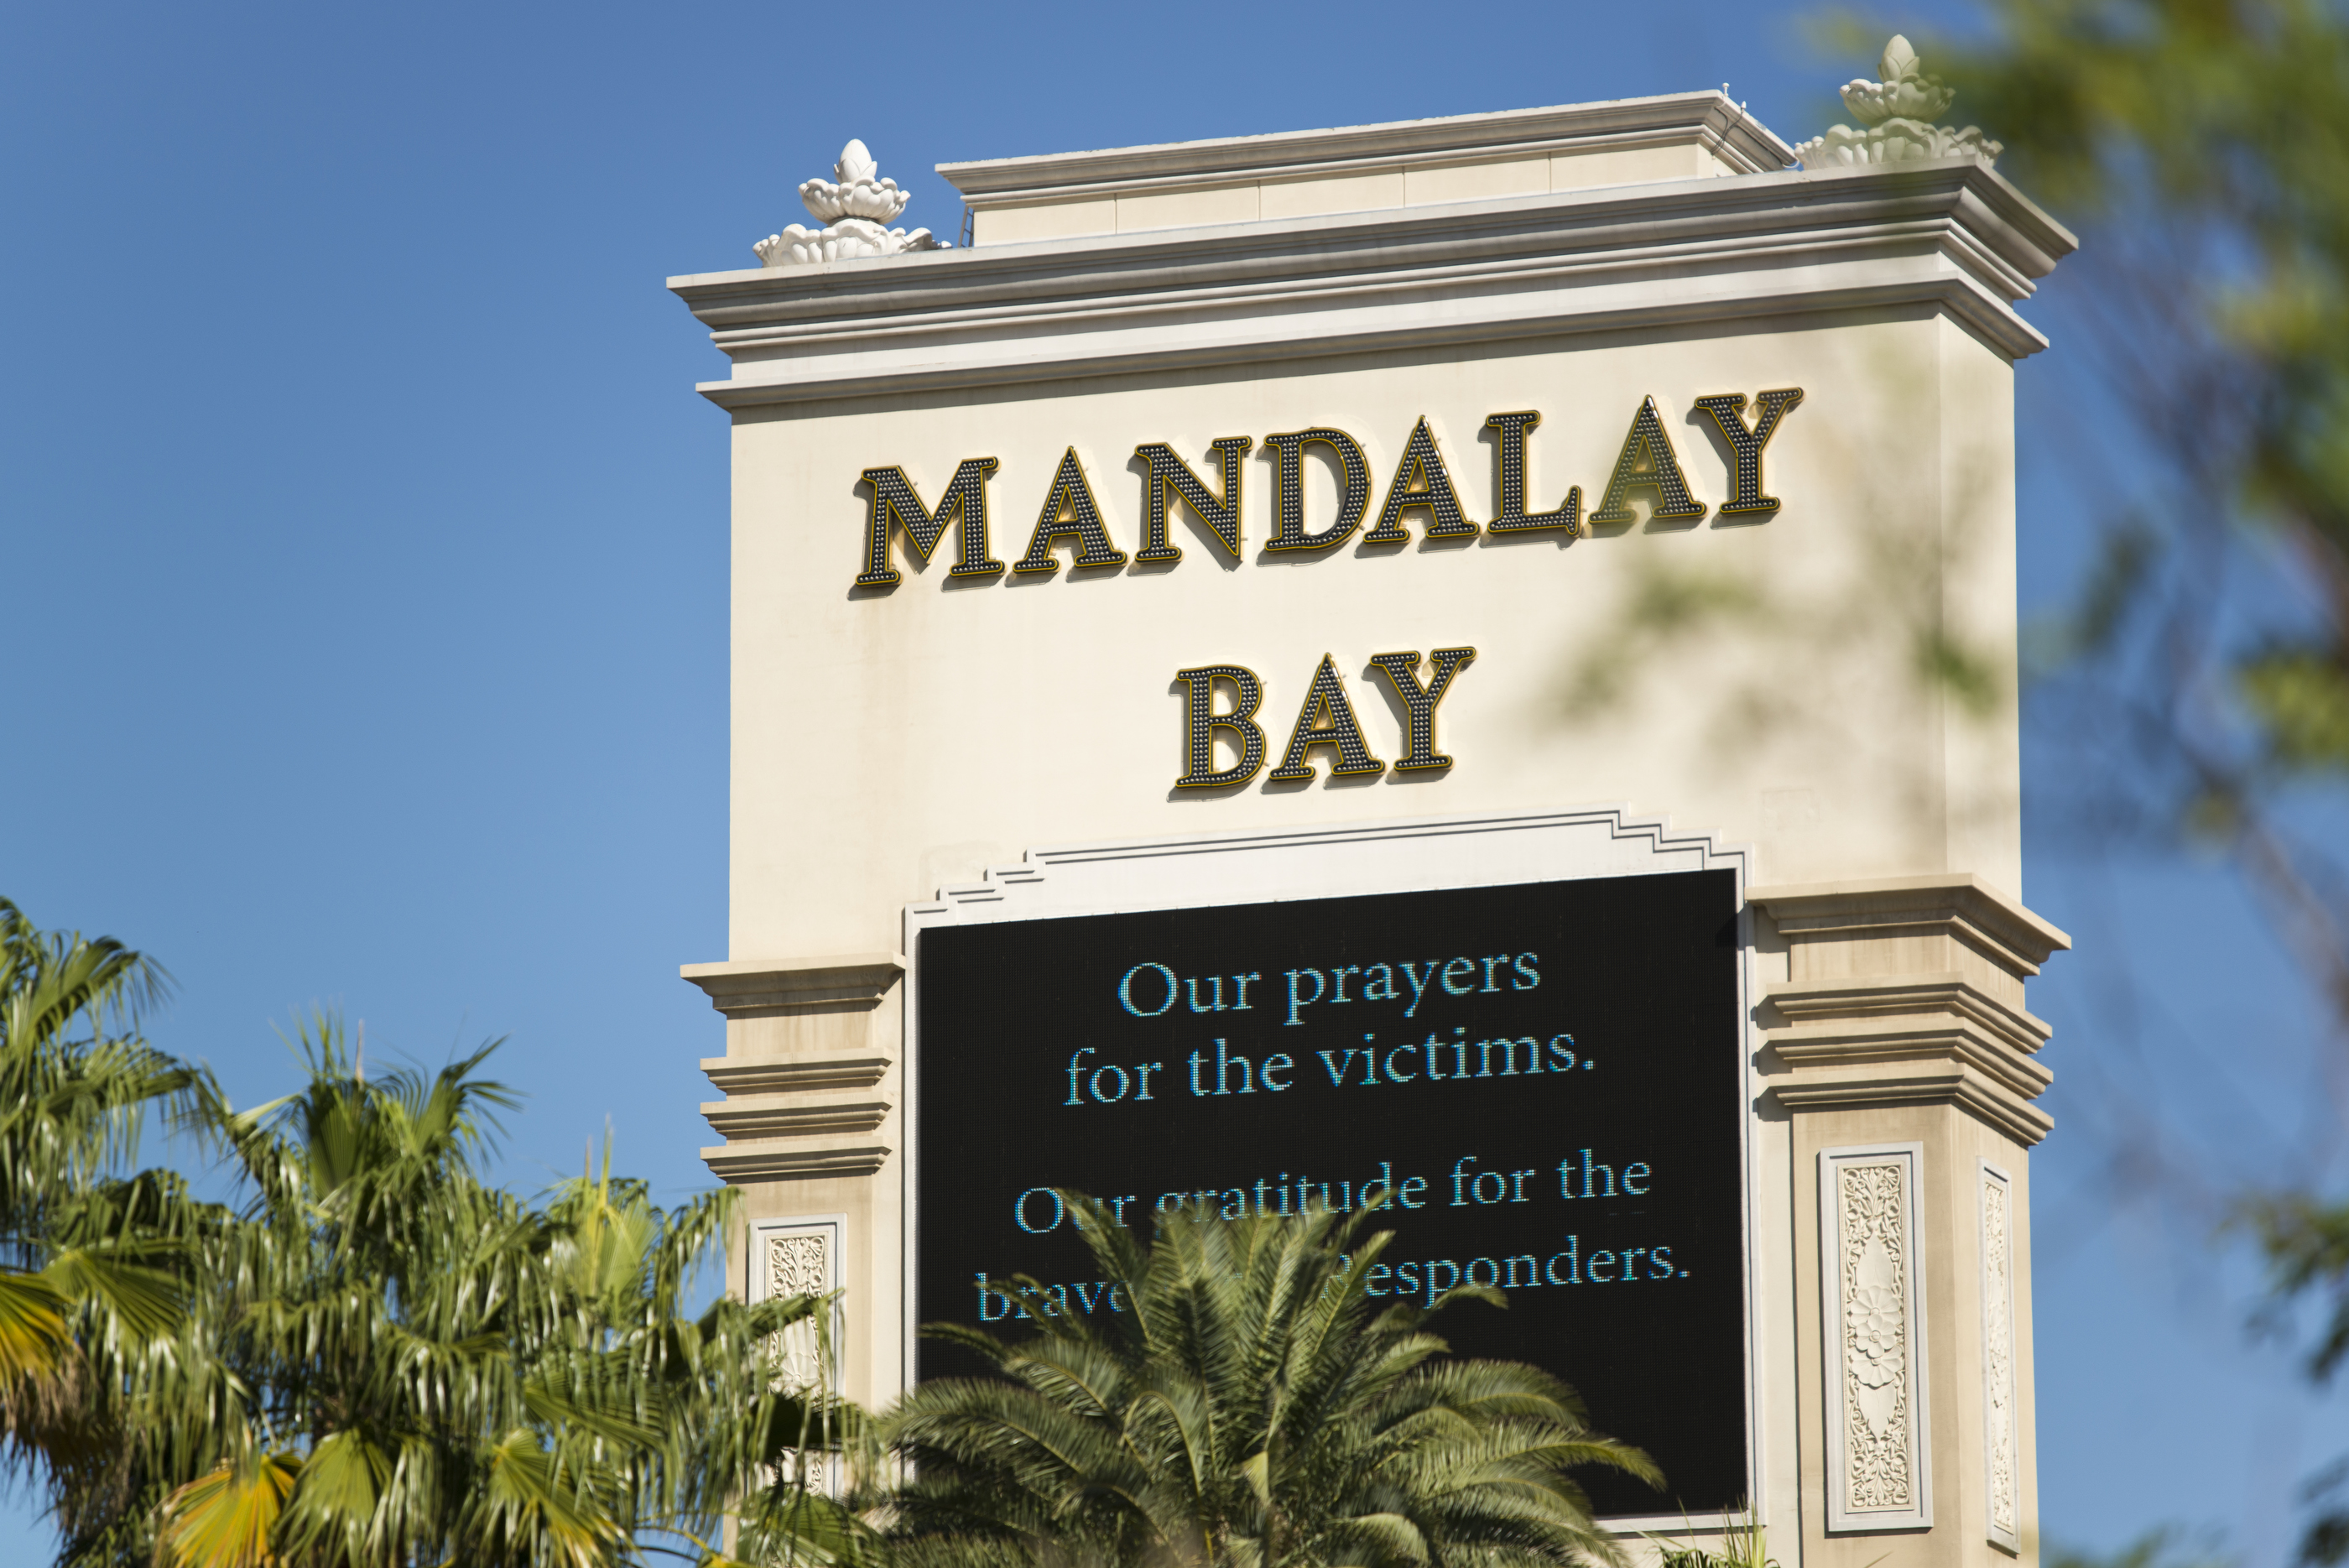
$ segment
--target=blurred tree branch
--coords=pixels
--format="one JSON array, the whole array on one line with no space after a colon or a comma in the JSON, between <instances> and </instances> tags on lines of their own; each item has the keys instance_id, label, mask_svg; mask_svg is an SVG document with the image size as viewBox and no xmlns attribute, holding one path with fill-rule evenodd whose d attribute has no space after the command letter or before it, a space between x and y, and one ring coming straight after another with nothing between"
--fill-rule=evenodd
<instances>
[{"instance_id":1,"label":"blurred tree branch","mask_svg":"<svg viewBox=\"0 0 2349 1568\"><path fill-rule=\"evenodd\" d=\"M2031 722L2075 784L2056 805L2063 833L2114 836L2142 848L2216 850L2240 874L2321 1002L2334 1041L2349 1033L2349 878L2337 847L2349 784L2349 9L2325 0L1993 0L1988 40L1930 47L1971 118L2008 145L2000 170L2086 232L2069 285L2072 343L2116 412L2120 433L2064 442L2075 481L2096 494L2101 556L2076 603L2026 647ZM2313 1298L2330 1314L2308 1365L2321 1379L2349 1352L2349 1202L2323 1190L2321 1170L2269 1172L2250 1195L2215 1195L2243 1222L2270 1264L2270 1322ZM2329 1564L2349 1559L2349 1503L2320 1482L2302 1560ZM2329 1064L2336 1087L2349 1067L2336 1049Z\"/></svg>"}]
</instances>

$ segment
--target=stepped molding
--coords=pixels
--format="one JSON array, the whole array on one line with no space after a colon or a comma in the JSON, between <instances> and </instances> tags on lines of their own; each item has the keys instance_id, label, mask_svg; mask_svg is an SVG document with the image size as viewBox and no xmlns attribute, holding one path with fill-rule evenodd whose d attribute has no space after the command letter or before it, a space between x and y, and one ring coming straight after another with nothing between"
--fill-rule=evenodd
<instances>
[{"instance_id":1,"label":"stepped molding","mask_svg":"<svg viewBox=\"0 0 2349 1568\"><path fill-rule=\"evenodd\" d=\"M1794 1024L1827 1026L1844 1021L1951 1014L2017 1051L2034 1054L2053 1034L2049 1026L2033 1015L1989 993L1958 971L1933 975L1889 975L1811 982L1781 982L1765 987L1765 999Z\"/></svg>"},{"instance_id":2,"label":"stepped molding","mask_svg":"<svg viewBox=\"0 0 2349 1568\"><path fill-rule=\"evenodd\" d=\"M730 1183L801 1180L864 1174L880 1168L892 1148L878 1141L895 1109L895 1095L874 1096L896 1064L897 1033L893 1012L882 1004L897 995L908 964L900 952L868 952L681 966L681 976L702 991L728 1022L728 1054L702 1060L700 1068L726 1097L701 1105L701 1113L725 1143L700 1152L712 1172Z\"/></svg>"},{"instance_id":3,"label":"stepped molding","mask_svg":"<svg viewBox=\"0 0 2349 1568\"><path fill-rule=\"evenodd\" d=\"M703 1058L700 1068L720 1091L730 1096L819 1089L869 1087L878 1083L893 1064L893 1058L885 1055L815 1058L780 1056L742 1058L728 1057Z\"/></svg>"},{"instance_id":4,"label":"stepped molding","mask_svg":"<svg viewBox=\"0 0 2349 1568\"><path fill-rule=\"evenodd\" d=\"M2023 983L2068 937L1994 888L1970 875L1758 888L1749 898L1769 915L1786 948L1790 979L1764 986L1765 1044L1775 1062L1771 1092L1789 1108L1817 1111L1927 1104L1955 1105L2027 1147L2046 1137L2053 1120L2033 1104L2053 1080L2035 1055L2053 1032L2023 1006Z\"/></svg>"},{"instance_id":5,"label":"stepped molding","mask_svg":"<svg viewBox=\"0 0 2349 1568\"><path fill-rule=\"evenodd\" d=\"M740 1096L701 1105L701 1112L716 1131L730 1140L804 1137L841 1133L870 1133L879 1127L892 1107L887 1100L812 1101L795 1094Z\"/></svg>"},{"instance_id":6,"label":"stepped molding","mask_svg":"<svg viewBox=\"0 0 2349 1568\"><path fill-rule=\"evenodd\" d=\"M898 953L866 953L806 959L734 961L680 966L680 976L709 995L714 1009L731 1019L780 1013L874 1008L905 971L907 960Z\"/></svg>"},{"instance_id":7,"label":"stepped molding","mask_svg":"<svg viewBox=\"0 0 2349 1568\"><path fill-rule=\"evenodd\" d=\"M871 1174L880 1169L892 1151L888 1146L863 1142L812 1145L795 1140L737 1142L700 1150L701 1158L717 1177L730 1183L801 1179Z\"/></svg>"}]
</instances>

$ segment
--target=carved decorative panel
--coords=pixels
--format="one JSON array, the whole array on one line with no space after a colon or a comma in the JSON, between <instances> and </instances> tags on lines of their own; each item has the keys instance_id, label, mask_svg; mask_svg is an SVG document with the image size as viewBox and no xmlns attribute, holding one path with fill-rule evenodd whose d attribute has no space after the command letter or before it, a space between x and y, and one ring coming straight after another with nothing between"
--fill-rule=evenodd
<instances>
[{"instance_id":1,"label":"carved decorative panel","mask_svg":"<svg viewBox=\"0 0 2349 1568\"><path fill-rule=\"evenodd\" d=\"M750 1241L749 1300L755 1301L795 1295L832 1296L840 1288L843 1219L833 1217L763 1221L751 1226ZM839 1336L844 1322L836 1303L822 1319L806 1318L771 1337L766 1349L778 1383L786 1388L803 1388L825 1383L827 1365L835 1369L841 1365ZM826 1460L821 1455L809 1455L811 1482L820 1490L831 1492L835 1480Z\"/></svg>"},{"instance_id":2,"label":"carved decorative panel","mask_svg":"<svg viewBox=\"0 0 2349 1568\"><path fill-rule=\"evenodd\" d=\"M795 1233L770 1234L768 1241L768 1295L776 1296L824 1293L832 1287L831 1239L827 1230Z\"/></svg>"},{"instance_id":3,"label":"carved decorative panel","mask_svg":"<svg viewBox=\"0 0 2349 1568\"><path fill-rule=\"evenodd\" d=\"M752 1228L750 1300L756 1301L792 1295L828 1295L839 1288L839 1221L828 1220L760 1223ZM775 1335L770 1349L779 1377L788 1386L804 1386L819 1381L823 1368L823 1340L812 1318ZM833 1345L833 1361L837 1364L837 1344Z\"/></svg>"},{"instance_id":4,"label":"carved decorative panel","mask_svg":"<svg viewBox=\"0 0 2349 1568\"><path fill-rule=\"evenodd\" d=\"M2008 1174L1985 1161L1980 1165L1979 1202L1985 1467L1986 1532L1989 1541L2012 1552L2020 1552L2019 1423L2013 1302L2013 1185Z\"/></svg>"},{"instance_id":5,"label":"carved decorative panel","mask_svg":"<svg viewBox=\"0 0 2349 1568\"><path fill-rule=\"evenodd\" d=\"M1828 1448L1828 1529L1837 1532L1930 1526L1919 1212L1920 1145L1905 1144L1826 1150L1820 1154L1822 1299Z\"/></svg>"}]
</instances>

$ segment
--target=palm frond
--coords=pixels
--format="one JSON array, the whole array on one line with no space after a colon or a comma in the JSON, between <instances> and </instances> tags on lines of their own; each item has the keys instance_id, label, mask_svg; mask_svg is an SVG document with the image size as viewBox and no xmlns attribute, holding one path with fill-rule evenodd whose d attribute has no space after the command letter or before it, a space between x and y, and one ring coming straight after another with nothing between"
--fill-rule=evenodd
<instances>
[{"instance_id":1,"label":"palm frond","mask_svg":"<svg viewBox=\"0 0 2349 1568\"><path fill-rule=\"evenodd\" d=\"M533 1431L518 1430L504 1435L486 1453L486 1483L472 1493L460 1532L480 1560L592 1568L618 1560L630 1545L630 1536L584 1481L580 1473L563 1465Z\"/></svg>"},{"instance_id":2,"label":"palm frond","mask_svg":"<svg viewBox=\"0 0 2349 1568\"><path fill-rule=\"evenodd\" d=\"M1545 1371L1514 1364L1455 1360L1424 1323L1462 1301L1500 1302L1489 1287L1455 1291L1425 1309L1371 1299L1365 1288L1371 1262L1388 1243L1360 1214L1220 1221L1169 1213L1147 1244L1086 1198L1066 1193L1102 1277L1121 1282L1132 1310L1106 1316L1036 1314L1017 1343L963 1325L930 1325L924 1332L977 1353L991 1375L936 1380L910 1391L880 1426L912 1477L891 1495L891 1544L904 1564L976 1563L1012 1555L1107 1568L1161 1568L1171 1563L1247 1568L1341 1564L1371 1568L1526 1568L1620 1561L1619 1549L1594 1521L1572 1470L1593 1466L1660 1480L1646 1455L1591 1429L1574 1390Z\"/></svg>"},{"instance_id":3,"label":"palm frond","mask_svg":"<svg viewBox=\"0 0 2349 1568\"><path fill-rule=\"evenodd\" d=\"M303 1461L290 1454L255 1454L226 1462L173 1491L164 1506L160 1542L168 1568L274 1568L279 1562L273 1544L288 1499L301 1476Z\"/></svg>"}]
</instances>

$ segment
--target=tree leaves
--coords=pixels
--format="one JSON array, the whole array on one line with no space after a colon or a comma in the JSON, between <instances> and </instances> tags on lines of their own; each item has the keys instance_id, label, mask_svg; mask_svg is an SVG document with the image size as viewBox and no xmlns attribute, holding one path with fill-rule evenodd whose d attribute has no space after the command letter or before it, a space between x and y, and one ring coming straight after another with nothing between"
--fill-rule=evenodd
<instances>
[{"instance_id":1,"label":"tree leaves","mask_svg":"<svg viewBox=\"0 0 2349 1568\"><path fill-rule=\"evenodd\" d=\"M293 1456L254 1454L239 1460L228 1460L174 1492L166 1506L160 1536L165 1551L180 1561L207 1563L218 1568L274 1568L280 1562L273 1544L286 1501L303 1467Z\"/></svg>"},{"instance_id":2,"label":"tree leaves","mask_svg":"<svg viewBox=\"0 0 2349 1568\"><path fill-rule=\"evenodd\" d=\"M533 1205L483 1182L474 1163L513 1094L482 1075L489 1046L429 1075L403 1069L366 1073L331 1014L296 1024L308 1078L294 1095L240 1112L212 1084L157 1057L118 1056L135 1078L86 1089L109 1062L91 1048L50 1065L65 1110L15 1109L47 1143L19 1159L42 1195L16 1232L44 1268L0 1274L0 1368L12 1420L48 1413L40 1459L74 1564L242 1568L278 1562L353 1568L447 1562L589 1566L637 1561L641 1532L710 1533L724 1509L748 1495L776 1529L813 1528L840 1554L858 1527L795 1503L772 1472L854 1426L818 1390L774 1391L766 1338L823 1313L812 1301L715 1302L692 1319L683 1310L701 1262L739 1228L730 1190L665 1210L605 1161ZM187 1119L223 1148L244 1187L241 1208L196 1203L167 1172L101 1180L92 1163L103 1120L158 1085L188 1085Z\"/></svg>"},{"instance_id":3,"label":"tree leaves","mask_svg":"<svg viewBox=\"0 0 2349 1568\"><path fill-rule=\"evenodd\" d=\"M1451 1359L1420 1309L1369 1297L1363 1284L1387 1235L1360 1239L1361 1216L1208 1221L1165 1216L1154 1244L1144 1244L1091 1200L1067 1193L1103 1278L1120 1281L1130 1310L1106 1314L1034 1314L1034 1338L1014 1345L962 1325L925 1330L983 1355L999 1376L937 1379L912 1390L880 1427L914 1473L887 1501L896 1511L891 1545L908 1568L980 1568L1007 1561L1228 1563L1248 1568L1335 1564L1398 1568L1451 1559L1503 1566L1620 1560L1568 1472L1595 1463L1660 1482L1647 1457L1590 1429L1572 1389L1531 1366ZM1439 1299L1435 1308L1495 1295L1473 1287Z\"/></svg>"},{"instance_id":4,"label":"tree leaves","mask_svg":"<svg viewBox=\"0 0 2349 1568\"><path fill-rule=\"evenodd\" d=\"M2317 649L2286 643L2245 656L2236 669L2243 702L2263 727L2271 760L2281 768L2297 772L2349 771L2349 673L2335 658Z\"/></svg>"}]
</instances>

